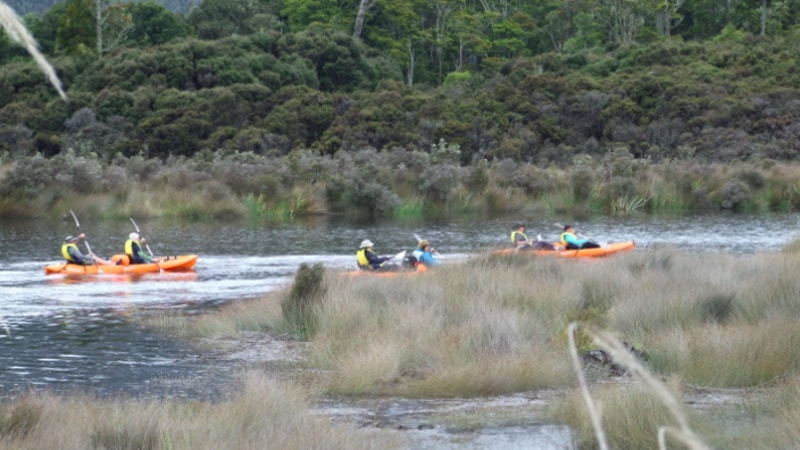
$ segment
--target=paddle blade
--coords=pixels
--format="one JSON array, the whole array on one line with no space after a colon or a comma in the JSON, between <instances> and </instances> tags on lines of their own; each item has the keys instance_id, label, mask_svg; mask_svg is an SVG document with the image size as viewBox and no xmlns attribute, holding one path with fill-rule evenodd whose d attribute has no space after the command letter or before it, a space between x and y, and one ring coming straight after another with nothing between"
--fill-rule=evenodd
<instances>
[{"instance_id":1,"label":"paddle blade","mask_svg":"<svg viewBox=\"0 0 800 450\"><path fill-rule=\"evenodd\" d=\"M414 237L415 237L418 243L422 241L423 240L418 234L414 233Z\"/></svg>"},{"instance_id":2,"label":"paddle blade","mask_svg":"<svg viewBox=\"0 0 800 450\"><path fill-rule=\"evenodd\" d=\"M392 259L396 259L403 260L405 257L407 252L405 249L397 254L391 257Z\"/></svg>"},{"instance_id":3,"label":"paddle blade","mask_svg":"<svg viewBox=\"0 0 800 450\"><path fill-rule=\"evenodd\" d=\"M76 227L80 229L80 224L74 212L70 209L69 211L73 218L76 225Z\"/></svg>"}]
</instances>

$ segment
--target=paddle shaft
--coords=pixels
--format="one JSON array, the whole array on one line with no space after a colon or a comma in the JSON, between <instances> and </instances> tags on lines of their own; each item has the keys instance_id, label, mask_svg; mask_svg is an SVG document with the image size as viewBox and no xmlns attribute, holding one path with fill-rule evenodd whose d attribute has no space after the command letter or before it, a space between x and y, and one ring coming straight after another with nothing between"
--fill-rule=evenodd
<instances>
[{"instance_id":1,"label":"paddle shaft","mask_svg":"<svg viewBox=\"0 0 800 450\"><path fill-rule=\"evenodd\" d=\"M152 251L146 241L145 243L145 247L150 255L152 259L152 262L154 262L158 268L159 272L163 272L163 269L159 263L160 262L156 259L155 259ZM132 217L130 217L130 222L134 225L136 232L140 234L140 230L138 226Z\"/></svg>"},{"instance_id":2,"label":"paddle shaft","mask_svg":"<svg viewBox=\"0 0 800 450\"><path fill-rule=\"evenodd\" d=\"M132 217L130 218L129 218L135 229L137 233L141 233L139 228L138 226ZM148 242L145 242L145 246L147 250L151 257L153 257L154 256L152 251L147 243Z\"/></svg>"},{"instance_id":3,"label":"paddle shaft","mask_svg":"<svg viewBox=\"0 0 800 450\"><path fill-rule=\"evenodd\" d=\"M84 237L84 243L89 253L92 258L92 265L96 264L95 258L96 256L92 250L88 241L89 240ZM82 234L86 234L81 230L81 227L77 217L74 212L70 209L69 211L73 218L77 228ZM84 266L84 271L86 270Z\"/></svg>"}]
</instances>

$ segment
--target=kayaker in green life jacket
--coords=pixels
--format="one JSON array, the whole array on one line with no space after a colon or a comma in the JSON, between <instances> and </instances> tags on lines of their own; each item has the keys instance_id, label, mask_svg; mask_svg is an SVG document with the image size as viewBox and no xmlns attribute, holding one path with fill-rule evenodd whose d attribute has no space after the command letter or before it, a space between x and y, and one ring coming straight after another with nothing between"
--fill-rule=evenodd
<instances>
[{"instance_id":1,"label":"kayaker in green life jacket","mask_svg":"<svg viewBox=\"0 0 800 450\"><path fill-rule=\"evenodd\" d=\"M564 244L567 250L585 249L592 248L598 248L601 246L587 238L579 238L571 225L564 225L563 232L561 235L561 243Z\"/></svg>"},{"instance_id":2,"label":"kayaker in green life jacket","mask_svg":"<svg viewBox=\"0 0 800 450\"><path fill-rule=\"evenodd\" d=\"M524 223L517 223L512 230L510 237L513 246L518 250L525 250L529 249L542 250L554 250L554 247L550 243L543 241L538 235L537 240L533 241L530 240L525 233L526 228Z\"/></svg>"},{"instance_id":3,"label":"kayaker in green life jacket","mask_svg":"<svg viewBox=\"0 0 800 450\"><path fill-rule=\"evenodd\" d=\"M392 257L382 257L377 255L374 250L374 244L368 239L361 241L356 254L358 268L364 270L379 270L384 271L397 270L396 266L385 265Z\"/></svg>"},{"instance_id":4,"label":"kayaker in green life jacket","mask_svg":"<svg viewBox=\"0 0 800 450\"><path fill-rule=\"evenodd\" d=\"M80 265L94 265L94 258L90 255L86 255L81 252L76 243L81 239L85 239L86 235L82 233L77 236L67 236L61 248L62 255L68 263Z\"/></svg>"},{"instance_id":5,"label":"kayaker in green life jacket","mask_svg":"<svg viewBox=\"0 0 800 450\"><path fill-rule=\"evenodd\" d=\"M140 238L139 234L135 232L131 232L125 244L125 253L130 259L130 264L140 264L151 263L152 259L148 254L144 252L141 245L145 240L144 238Z\"/></svg>"}]
</instances>

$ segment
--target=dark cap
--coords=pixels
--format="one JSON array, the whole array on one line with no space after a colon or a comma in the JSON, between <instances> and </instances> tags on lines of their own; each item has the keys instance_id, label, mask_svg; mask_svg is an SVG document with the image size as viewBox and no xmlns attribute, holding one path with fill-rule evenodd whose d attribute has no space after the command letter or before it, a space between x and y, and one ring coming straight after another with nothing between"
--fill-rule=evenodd
<instances>
[{"instance_id":1,"label":"dark cap","mask_svg":"<svg viewBox=\"0 0 800 450\"><path fill-rule=\"evenodd\" d=\"M515 224L513 229L517 229L521 227L524 228L526 227L524 223L520 222L515 223Z\"/></svg>"},{"instance_id":2,"label":"dark cap","mask_svg":"<svg viewBox=\"0 0 800 450\"><path fill-rule=\"evenodd\" d=\"M65 243L77 241L78 239L78 238L71 235L68 235L64 240Z\"/></svg>"},{"instance_id":3,"label":"dark cap","mask_svg":"<svg viewBox=\"0 0 800 450\"><path fill-rule=\"evenodd\" d=\"M572 225L568 224L566 226L565 224L563 230L566 231L573 228Z\"/></svg>"}]
</instances>

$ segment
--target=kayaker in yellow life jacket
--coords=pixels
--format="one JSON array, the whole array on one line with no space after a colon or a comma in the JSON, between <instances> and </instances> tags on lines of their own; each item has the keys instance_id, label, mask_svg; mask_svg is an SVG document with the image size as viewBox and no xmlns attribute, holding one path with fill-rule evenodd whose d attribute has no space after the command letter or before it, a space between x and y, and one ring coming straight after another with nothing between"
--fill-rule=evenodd
<instances>
[{"instance_id":1,"label":"kayaker in yellow life jacket","mask_svg":"<svg viewBox=\"0 0 800 450\"><path fill-rule=\"evenodd\" d=\"M130 264L138 264L151 263L152 259L148 254L144 252L141 245L145 239L140 237L138 233L132 232L125 244L125 253L130 259Z\"/></svg>"},{"instance_id":2,"label":"kayaker in yellow life jacket","mask_svg":"<svg viewBox=\"0 0 800 450\"><path fill-rule=\"evenodd\" d=\"M579 238L571 225L564 225L563 232L561 235L561 243L565 246L567 250L585 249L592 248L598 248L601 246L587 238Z\"/></svg>"},{"instance_id":3,"label":"kayaker in yellow life jacket","mask_svg":"<svg viewBox=\"0 0 800 450\"><path fill-rule=\"evenodd\" d=\"M510 236L511 242L514 247L518 249L522 247L528 246L530 241L525 233L526 226L522 223L517 223L512 230Z\"/></svg>"},{"instance_id":4,"label":"kayaker in yellow life jacket","mask_svg":"<svg viewBox=\"0 0 800 450\"><path fill-rule=\"evenodd\" d=\"M392 258L390 257L381 257L376 254L374 250L374 244L368 239L361 241L356 254L358 268L364 270L389 270L394 267L384 265L386 262Z\"/></svg>"},{"instance_id":5,"label":"kayaker in yellow life jacket","mask_svg":"<svg viewBox=\"0 0 800 450\"><path fill-rule=\"evenodd\" d=\"M85 234L82 233L77 236L67 236L61 248L62 255L68 263L80 265L90 265L94 264L94 258L90 255L86 255L81 252L77 245L78 240L85 238Z\"/></svg>"},{"instance_id":6,"label":"kayaker in yellow life jacket","mask_svg":"<svg viewBox=\"0 0 800 450\"><path fill-rule=\"evenodd\" d=\"M537 236L537 241L532 241L526 236L525 231L526 228L524 223L516 223L510 235L512 245L518 250L532 249L539 250L554 250L554 247L549 243L542 240L541 236Z\"/></svg>"}]
</instances>

